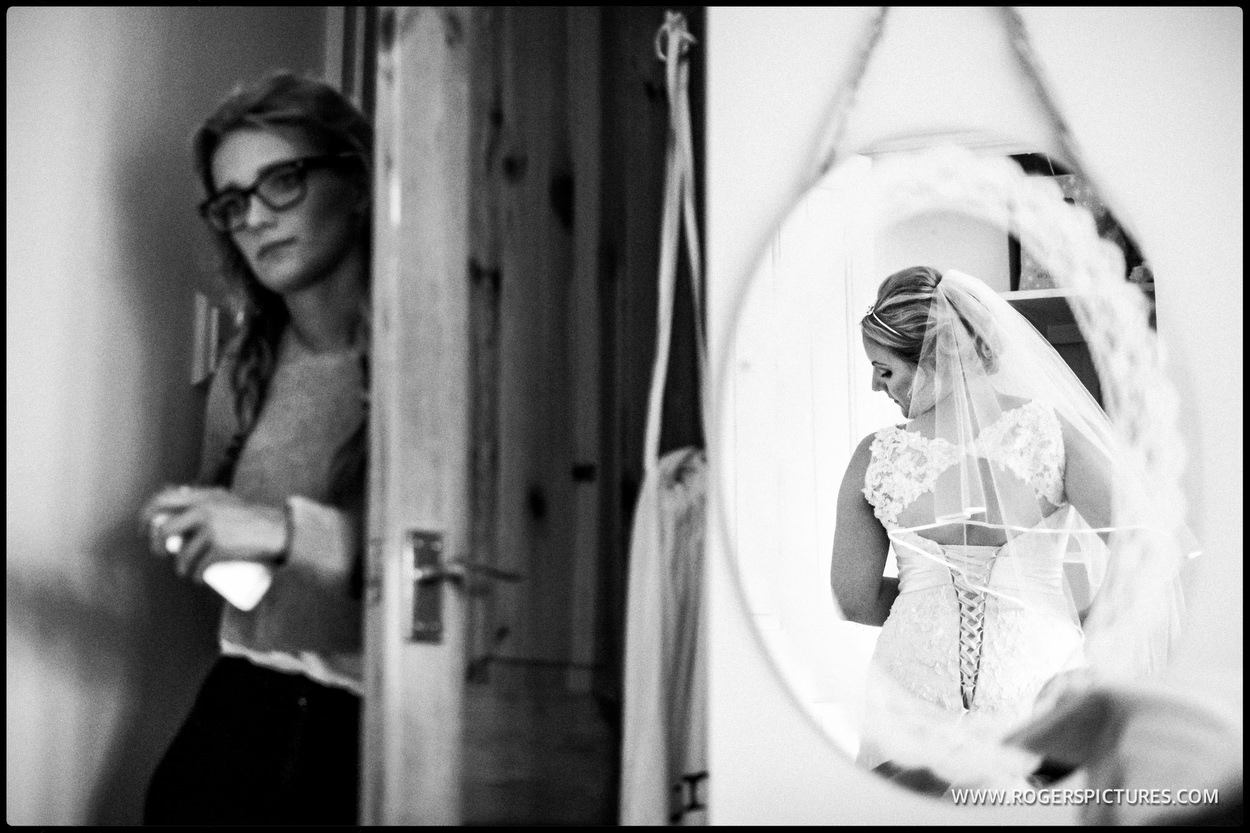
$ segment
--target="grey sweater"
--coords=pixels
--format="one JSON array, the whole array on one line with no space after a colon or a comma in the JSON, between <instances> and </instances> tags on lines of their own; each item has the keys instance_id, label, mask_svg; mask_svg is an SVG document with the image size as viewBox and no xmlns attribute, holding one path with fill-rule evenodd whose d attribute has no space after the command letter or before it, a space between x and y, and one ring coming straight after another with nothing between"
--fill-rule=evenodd
<instances>
[{"instance_id":1,"label":"grey sweater","mask_svg":"<svg viewBox=\"0 0 1250 833\"><path fill-rule=\"evenodd\" d=\"M364 415L358 350L313 353L299 346L288 329L262 412L239 457L231 490L245 500L280 508L288 505L292 524L287 559L276 571L271 587L256 607L248 613L226 604L219 634L229 653L243 653L261 664L308 673L315 678L360 681L363 607L350 590L350 580L362 539L362 517L326 504L334 453L357 428ZM212 382L207 407L201 475L211 472L218 466L237 427L230 381L236 351L232 343Z\"/></svg>"}]
</instances>

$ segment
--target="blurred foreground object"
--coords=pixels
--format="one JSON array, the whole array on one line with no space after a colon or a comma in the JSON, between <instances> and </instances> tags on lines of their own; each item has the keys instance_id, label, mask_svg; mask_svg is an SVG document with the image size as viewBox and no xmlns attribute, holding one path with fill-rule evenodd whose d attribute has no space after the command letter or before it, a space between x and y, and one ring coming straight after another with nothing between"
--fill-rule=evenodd
<instances>
[{"instance_id":1,"label":"blurred foreground object","mask_svg":"<svg viewBox=\"0 0 1250 833\"><path fill-rule=\"evenodd\" d=\"M1079 816L1083 824L1172 824L1240 827L1243 816L1243 717L1227 707L1204 703L1198 694L1162 684L1128 686L1102 686L1065 698L1052 710L1012 735L1007 741L1044 755L1048 761L1077 769L1077 777L1085 776L1085 789L1125 791L1108 795L1109 800L1083 803ZM1179 803L1201 793L1218 791L1218 801L1209 803Z\"/></svg>"}]
</instances>

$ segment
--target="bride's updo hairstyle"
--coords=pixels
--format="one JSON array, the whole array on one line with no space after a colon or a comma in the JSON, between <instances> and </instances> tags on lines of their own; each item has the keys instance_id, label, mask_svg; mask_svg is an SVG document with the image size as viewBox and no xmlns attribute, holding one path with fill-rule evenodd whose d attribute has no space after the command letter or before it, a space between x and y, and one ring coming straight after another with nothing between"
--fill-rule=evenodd
<instances>
[{"instance_id":1,"label":"bride's updo hairstyle","mask_svg":"<svg viewBox=\"0 0 1250 833\"><path fill-rule=\"evenodd\" d=\"M993 373L997 367L998 340L987 310L983 316L965 315L954 316L952 320L930 320L932 314L952 316L950 304L934 307L934 299L942 280L942 273L930 266L916 266L903 269L888 276L880 285L875 303L861 321L862 332L871 340L896 352L910 363L930 365L936 357L922 355L926 347L926 333L930 327L962 326L972 338L976 353L986 372ZM950 339L935 338L936 332L930 332L930 350L935 343L952 344Z\"/></svg>"}]
</instances>

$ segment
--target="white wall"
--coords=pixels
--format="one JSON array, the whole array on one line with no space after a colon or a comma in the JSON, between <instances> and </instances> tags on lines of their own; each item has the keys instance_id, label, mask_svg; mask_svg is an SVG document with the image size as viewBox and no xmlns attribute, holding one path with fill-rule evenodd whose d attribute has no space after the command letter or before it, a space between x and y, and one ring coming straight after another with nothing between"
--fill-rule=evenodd
<instances>
[{"instance_id":1,"label":"white wall","mask_svg":"<svg viewBox=\"0 0 1250 833\"><path fill-rule=\"evenodd\" d=\"M1183 396L1182 419L1192 462L1185 481L1192 525L1207 549L1180 669L1196 691L1242 704L1242 488L1240 463L1242 452L1242 18L1240 9L1034 7L1022 10L1040 61L1106 201L1139 241L1156 270L1160 334L1170 359L1169 374ZM875 8L712 8L707 22L707 243L713 368L723 359L737 296L773 232L814 174L815 155L831 102ZM893 788L854 767L827 742L781 684L749 621L724 541L714 535L709 582L711 605L711 822L716 823L1011 823L1073 820L1072 808L956 810ZM857 150L904 134L984 131L1057 153L1053 132L1011 56L999 16L989 8L895 7L851 115L845 146Z\"/></svg>"},{"instance_id":2,"label":"white wall","mask_svg":"<svg viewBox=\"0 0 1250 833\"><path fill-rule=\"evenodd\" d=\"M6 637L6 817L10 824L136 824L149 774L187 709L215 651L217 600L176 580L170 568L146 556L135 520L141 504L159 485L192 476L198 451L203 393L189 386L193 290L212 290L193 212L199 191L190 170L189 141L194 127L235 82L276 66L317 70L322 64L325 8L8 8L6 12L6 398L7 406Z\"/></svg>"}]
</instances>

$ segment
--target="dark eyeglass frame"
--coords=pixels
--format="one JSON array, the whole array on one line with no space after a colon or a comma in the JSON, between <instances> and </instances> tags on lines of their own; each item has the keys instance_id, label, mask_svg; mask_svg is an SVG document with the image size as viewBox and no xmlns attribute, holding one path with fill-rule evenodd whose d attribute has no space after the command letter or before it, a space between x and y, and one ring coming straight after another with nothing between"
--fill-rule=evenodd
<instances>
[{"instance_id":1,"label":"dark eyeglass frame","mask_svg":"<svg viewBox=\"0 0 1250 833\"><path fill-rule=\"evenodd\" d=\"M245 188L229 188L211 195L199 204L198 210L202 217L217 231L225 233L237 232L244 227L252 196L256 197L270 210L281 211L296 207L307 195L307 174L319 168L336 167L355 161L363 164L363 158L359 153L345 152L294 158L273 163L261 170L253 184ZM262 190L276 173L286 175L294 174L297 178L298 185L289 199L274 201L271 196L266 196ZM223 217L217 208L236 198L243 200L244 209L232 222Z\"/></svg>"}]
</instances>

